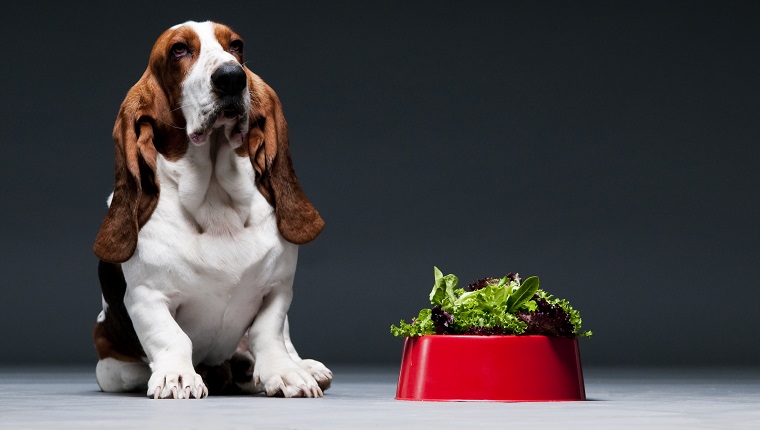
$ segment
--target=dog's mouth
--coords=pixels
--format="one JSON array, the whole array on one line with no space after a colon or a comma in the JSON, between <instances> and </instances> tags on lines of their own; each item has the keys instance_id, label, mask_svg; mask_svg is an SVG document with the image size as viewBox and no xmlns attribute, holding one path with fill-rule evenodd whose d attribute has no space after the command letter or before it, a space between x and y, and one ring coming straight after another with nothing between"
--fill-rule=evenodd
<instances>
[{"instance_id":1,"label":"dog's mouth","mask_svg":"<svg viewBox=\"0 0 760 430\"><path fill-rule=\"evenodd\" d=\"M245 110L242 99L242 97L226 97L220 101L220 102L209 117L209 126L216 127L223 125L227 121L223 121L224 119L229 120L237 120L243 117ZM219 123L221 119L222 124Z\"/></svg>"},{"instance_id":2,"label":"dog's mouth","mask_svg":"<svg viewBox=\"0 0 760 430\"><path fill-rule=\"evenodd\" d=\"M227 109L223 109L222 113L223 117L228 119L237 118L241 117L243 113L242 109L238 109L226 108Z\"/></svg>"},{"instance_id":3,"label":"dog's mouth","mask_svg":"<svg viewBox=\"0 0 760 430\"><path fill-rule=\"evenodd\" d=\"M200 145L207 141L213 130L218 129L224 129L224 133L230 142L234 146L242 141L242 136L247 125L246 110L241 99L236 97L227 97L206 115L206 119L201 126L189 133L189 137L193 143Z\"/></svg>"}]
</instances>

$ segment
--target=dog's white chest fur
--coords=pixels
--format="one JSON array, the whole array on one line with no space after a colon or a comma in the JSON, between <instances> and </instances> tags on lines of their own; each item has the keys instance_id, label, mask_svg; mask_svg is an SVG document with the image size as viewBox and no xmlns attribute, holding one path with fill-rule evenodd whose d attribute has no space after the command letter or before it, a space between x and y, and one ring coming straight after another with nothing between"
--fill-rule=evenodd
<instances>
[{"instance_id":1,"label":"dog's white chest fur","mask_svg":"<svg viewBox=\"0 0 760 430\"><path fill-rule=\"evenodd\" d=\"M219 132L218 138L203 146L190 145L187 154L177 161L168 161L162 157L158 157L157 172L161 185L161 195L153 215L141 230L136 254L122 266L128 286L127 297L135 286L143 286L164 296L173 317L192 341L193 363L217 364L230 356L251 324L264 296L273 288L290 283L297 258L297 247L278 235L274 210L254 186L254 172L247 157L239 157ZM136 299L134 306L141 306Z\"/></svg>"}]
</instances>

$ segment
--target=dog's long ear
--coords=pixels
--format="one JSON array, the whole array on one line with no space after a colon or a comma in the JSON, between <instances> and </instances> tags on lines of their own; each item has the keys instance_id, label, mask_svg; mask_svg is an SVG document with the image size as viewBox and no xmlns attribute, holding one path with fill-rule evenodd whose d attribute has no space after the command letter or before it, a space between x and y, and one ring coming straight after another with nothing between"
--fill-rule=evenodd
<instances>
[{"instance_id":1,"label":"dog's long ear","mask_svg":"<svg viewBox=\"0 0 760 430\"><path fill-rule=\"evenodd\" d=\"M165 97L150 73L146 72L141 79L130 91L122 104L113 129L113 137L115 145L115 179L114 190L108 211L95 241L94 252L101 260L113 263L122 263L132 256L136 248L139 228L144 225L157 204L159 192L159 185L156 175L156 150L154 143L157 113L167 109Z\"/></svg>"},{"instance_id":2,"label":"dog's long ear","mask_svg":"<svg viewBox=\"0 0 760 430\"><path fill-rule=\"evenodd\" d=\"M248 138L248 154L257 174L257 187L274 207L279 231L286 240L296 244L301 244L314 240L324 227L324 221L304 193L297 179L290 155L287 125L284 117L280 100L274 91L256 75L246 69L248 76L248 82L251 95L250 130Z\"/></svg>"}]
</instances>

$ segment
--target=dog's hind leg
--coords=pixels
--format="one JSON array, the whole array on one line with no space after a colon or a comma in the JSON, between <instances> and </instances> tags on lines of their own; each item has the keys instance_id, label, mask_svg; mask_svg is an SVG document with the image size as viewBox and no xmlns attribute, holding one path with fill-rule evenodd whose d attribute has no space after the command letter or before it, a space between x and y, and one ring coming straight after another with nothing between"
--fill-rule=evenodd
<instances>
[{"instance_id":1,"label":"dog's hind leg","mask_svg":"<svg viewBox=\"0 0 760 430\"><path fill-rule=\"evenodd\" d=\"M123 302L126 289L126 284L121 265L99 261L98 274L103 292L102 301L103 309L98 316L93 331L93 341L99 359L96 369L96 379L102 391L109 392L127 392L143 389L147 390L147 383L151 374L149 366L144 359L145 355Z\"/></svg>"},{"instance_id":2,"label":"dog's hind leg","mask_svg":"<svg viewBox=\"0 0 760 430\"><path fill-rule=\"evenodd\" d=\"M98 384L102 391L107 392L129 392L142 391L146 390L148 381L151 375L151 371L148 364L144 362L131 362L123 361L113 358L103 358L98 361L96 368L96 377Z\"/></svg>"}]
</instances>

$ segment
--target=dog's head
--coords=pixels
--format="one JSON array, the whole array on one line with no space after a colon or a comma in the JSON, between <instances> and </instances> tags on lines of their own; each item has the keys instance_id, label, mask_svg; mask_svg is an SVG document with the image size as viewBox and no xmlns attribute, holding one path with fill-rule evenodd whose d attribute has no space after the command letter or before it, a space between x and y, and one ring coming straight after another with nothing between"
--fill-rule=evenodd
<instances>
[{"instance_id":1,"label":"dog's head","mask_svg":"<svg viewBox=\"0 0 760 430\"><path fill-rule=\"evenodd\" d=\"M212 132L221 130L238 155L249 158L256 172L256 186L275 209L278 228L286 240L299 244L313 240L322 230L324 222L304 194L293 169L289 149L287 126L279 99L276 94L264 81L245 66L243 38L226 26L210 22L187 22L166 30L154 44L146 71L128 93L119 111L113 131L116 153L114 194L94 247L96 255L102 260L117 263L127 261L135 251L139 229L147 222L158 201L160 186L156 173L156 158L158 153L170 160L177 160L185 154L189 145L208 145Z\"/></svg>"}]
</instances>

